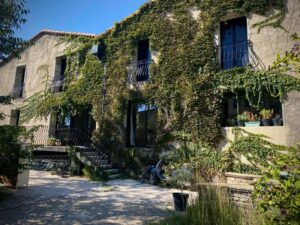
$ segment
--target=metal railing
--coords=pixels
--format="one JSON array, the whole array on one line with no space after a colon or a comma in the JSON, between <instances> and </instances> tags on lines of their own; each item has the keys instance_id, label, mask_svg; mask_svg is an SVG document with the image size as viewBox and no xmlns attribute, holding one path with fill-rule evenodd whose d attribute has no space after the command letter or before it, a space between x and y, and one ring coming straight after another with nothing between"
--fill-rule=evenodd
<instances>
[{"instance_id":1,"label":"metal railing","mask_svg":"<svg viewBox=\"0 0 300 225\"><path fill-rule=\"evenodd\" d=\"M250 41L243 41L238 43L230 44L226 44L218 46L219 56L221 61L221 65L222 69L229 69L235 67L241 67L245 66L249 64L249 55L250 49L248 48L252 46Z\"/></svg>"},{"instance_id":2,"label":"metal railing","mask_svg":"<svg viewBox=\"0 0 300 225\"><path fill-rule=\"evenodd\" d=\"M25 130L33 130L32 137L31 141L30 139L31 144L45 146L90 146L91 144L91 140L92 132L91 130L75 128L64 128L53 126L45 126L31 127L27 126Z\"/></svg>"},{"instance_id":3,"label":"metal railing","mask_svg":"<svg viewBox=\"0 0 300 225\"><path fill-rule=\"evenodd\" d=\"M65 79L62 77L58 77L60 78L54 78L52 81L51 90L54 94L55 93L63 91L64 86L65 82Z\"/></svg>"},{"instance_id":4,"label":"metal railing","mask_svg":"<svg viewBox=\"0 0 300 225\"><path fill-rule=\"evenodd\" d=\"M149 70L151 62L152 61L147 60L143 60L141 61L137 61L133 63L128 66L128 81L131 85L132 84L140 82L145 82L149 81L150 75Z\"/></svg>"},{"instance_id":5,"label":"metal railing","mask_svg":"<svg viewBox=\"0 0 300 225\"><path fill-rule=\"evenodd\" d=\"M11 93L11 97L16 99L19 98L23 98L23 93L24 85L15 85L12 90Z\"/></svg>"}]
</instances>

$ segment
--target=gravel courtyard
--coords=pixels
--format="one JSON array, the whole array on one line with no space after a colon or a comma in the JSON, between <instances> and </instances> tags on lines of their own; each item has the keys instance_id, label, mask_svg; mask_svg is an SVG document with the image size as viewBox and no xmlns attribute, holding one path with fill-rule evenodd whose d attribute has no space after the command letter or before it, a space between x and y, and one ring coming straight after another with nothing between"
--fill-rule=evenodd
<instances>
[{"instance_id":1,"label":"gravel courtyard","mask_svg":"<svg viewBox=\"0 0 300 225\"><path fill-rule=\"evenodd\" d=\"M110 224L146 224L172 214L173 210L172 190L146 184L131 180L115 180L104 183L91 182L84 178L70 177L72 178L62 178L56 175L52 175L48 172L31 170L29 184L28 188L23 188L15 192L13 196L6 201L0 203L0 224L75 224L99 224L103 225Z\"/></svg>"}]
</instances>

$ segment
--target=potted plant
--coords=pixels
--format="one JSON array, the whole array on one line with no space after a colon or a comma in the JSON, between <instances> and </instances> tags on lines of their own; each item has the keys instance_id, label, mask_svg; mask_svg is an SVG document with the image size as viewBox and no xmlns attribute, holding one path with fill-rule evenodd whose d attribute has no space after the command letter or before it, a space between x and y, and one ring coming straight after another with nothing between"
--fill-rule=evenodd
<instances>
[{"instance_id":1,"label":"potted plant","mask_svg":"<svg viewBox=\"0 0 300 225\"><path fill-rule=\"evenodd\" d=\"M271 119L273 114L273 110L271 109L263 109L260 111L260 115L262 119L261 120L263 126L271 126Z\"/></svg>"},{"instance_id":2,"label":"potted plant","mask_svg":"<svg viewBox=\"0 0 300 225\"><path fill-rule=\"evenodd\" d=\"M238 114L237 117L237 124L240 128L241 127L245 126L244 122L247 121L247 116L245 111L243 114Z\"/></svg>"},{"instance_id":3,"label":"potted plant","mask_svg":"<svg viewBox=\"0 0 300 225\"><path fill-rule=\"evenodd\" d=\"M274 118L272 120L274 126L281 126L281 116L278 114L276 114Z\"/></svg>"},{"instance_id":4,"label":"potted plant","mask_svg":"<svg viewBox=\"0 0 300 225\"><path fill-rule=\"evenodd\" d=\"M47 145L50 146L55 146L56 140L57 139L52 136L50 136L47 141Z\"/></svg>"},{"instance_id":5,"label":"potted plant","mask_svg":"<svg viewBox=\"0 0 300 225\"><path fill-rule=\"evenodd\" d=\"M226 119L226 124L228 127L232 127L236 125L236 120L233 118L230 118Z\"/></svg>"},{"instance_id":6,"label":"potted plant","mask_svg":"<svg viewBox=\"0 0 300 225\"><path fill-rule=\"evenodd\" d=\"M55 145L57 146L61 146L62 144L60 139L55 139Z\"/></svg>"},{"instance_id":7,"label":"potted plant","mask_svg":"<svg viewBox=\"0 0 300 225\"><path fill-rule=\"evenodd\" d=\"M171 178L170 178L176 186L180 188L181 192L176 192L172 193L173 197L174 205L176 211L185 211L186 209L188 199L189 195L188 193L183 193L183 189L186 183L190 181L191 179L191 170L185 165L183 165L179 167L174 171L173 172Z\"/></svg>"},{"instance_id":8,"label":"potted plant","mask_svg":"<svg viewBox=\"0 0 300 225\"><path fill-rule=\"evenodd\" d=\"M247 118L247 122L245 122L245 126L248 127L256 127L260 126L260 122L258 117L257 114L255 114L251 112L246 112Z\"/></svg>"}]
</instances>

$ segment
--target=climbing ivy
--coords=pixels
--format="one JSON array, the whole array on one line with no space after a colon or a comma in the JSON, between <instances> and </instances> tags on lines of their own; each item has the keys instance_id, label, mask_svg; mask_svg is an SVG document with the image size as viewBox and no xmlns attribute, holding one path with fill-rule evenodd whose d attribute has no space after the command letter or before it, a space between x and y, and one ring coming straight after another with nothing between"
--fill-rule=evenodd
<instances>
[{"instance_id":1,"label":"climbing ivy","mask_svg":"<svg viewBox=\"0 0 300 225\"><path fill-rule=\"evenodd\" d=\"M156 141L157 146L173 138L171 132L178 131L191 134L193 142L205 143L213 146L222 138L220 127L222 89L217 88L223 86L234 92L240 89L245 89L248 99L254 104L260 101L261 91L265 90L282 99L286 92L299 89L299 81L290 77L286 77L276 71L256 71L246 68L239 68L220 72L217 60L217 53L214 41L214 34L222 18L229 14L249 15L253 13L262 15L266 15L272 8L281 15L254 25L259 28L267 26L279 27L285 14L284 2L280 0L222 0L217 2L213 0L175 0L171 1L157 0L145 4L136 13L119 23L106 32L94 38L69 38L62 40L69 45L66 52L68 57L67 76L68 81L64 93L44 95L45 99L37 104L37 111L31 115L44 115L54 110L77 112L75 108L88 104L93 106L93 115L99 126L94 136L94 141L103 147L119 149L124 146L125 135L124 128L124 119L128 101L140 101L157 105L158 111L158 125ZM158 61L151 64L151 79L143 88L132 90L127 87L127 66L135 59L137 42L149 38L151 51L156 54ZM88 51L93 44L98 44L100 51L99 60L94 56L89 55ZM199 10L199 14L196 19L190 12L191 8Z\"/></svg>"}]
</instances>

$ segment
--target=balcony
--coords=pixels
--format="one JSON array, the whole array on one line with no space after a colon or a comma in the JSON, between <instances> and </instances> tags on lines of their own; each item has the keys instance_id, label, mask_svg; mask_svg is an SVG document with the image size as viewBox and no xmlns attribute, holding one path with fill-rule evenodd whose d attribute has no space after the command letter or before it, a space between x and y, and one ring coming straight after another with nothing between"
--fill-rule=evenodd
<instances>
[{"instance_id":1,"label":"balcony","mask_svg":"<svg viewBox=\"0 0 300 225\"><path fill-rule=\"evenodd\" d=\"M22 85L15 85L12 90L11 93L11 97L15 99L23 98L23 92L24 86Z\"/></svg>"},{"instance_id":2,"label":"balcony","mask_svg":"<svg viewBox=\"0 0 300 225\"><path fill-rule=\"evenodd\" d=\"M27 140L27 142L33 144L37 146L51 146L54 148L53 146L61 148L64 146L90 146L91 142L92 130L87 129L75 128L64 127L50 126L43 126L31 127L25 126L26 130L31 130L33 131L31 140Z\"/></svg>"},{"instance_id":3,"label":"balcony","mask_svg":"<svg viewBox=\"0 0 300 225\"><path fill-rule=\"evenodd\" d=\"M137 61L133 63L128 66L128 83L131 84L143 83L149 81L150 75L149 67L151 63L149 60L143 60L141 61Z\"/></svg>"},{"instance_id":4,"label":"balcony","mask_svg":"<svg viewBox=\"0 0 300 225\"><path fill-rule=\"evenodd\" d=\"M63 91L63 86L64 88L65 81L64 77L60 77L58 78L54 78L52 81L51 90L53 93L57 93Z\"/></svg>"}]
</instances>

